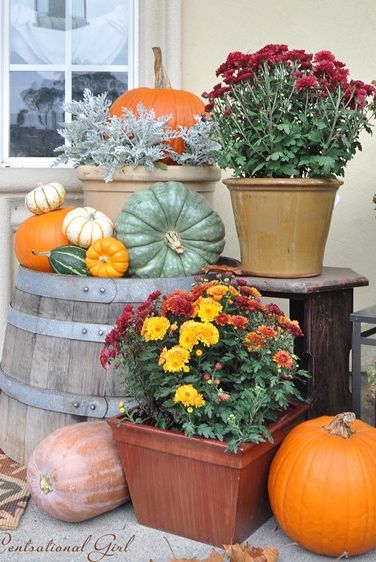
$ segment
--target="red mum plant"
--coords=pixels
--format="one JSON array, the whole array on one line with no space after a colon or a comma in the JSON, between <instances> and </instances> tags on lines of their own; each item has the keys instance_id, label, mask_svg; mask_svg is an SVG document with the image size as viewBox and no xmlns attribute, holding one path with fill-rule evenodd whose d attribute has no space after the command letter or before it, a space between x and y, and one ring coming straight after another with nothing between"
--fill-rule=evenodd
<instances>
[{"instance_id":1,"label":"red mum plant","mask_svg":"<svg viewBox=\"0 0 376 562\"><path fill-rule=\"evenodd\" d=\"M371 132L370 117L375 111L376 88L359 80L350 80L347 67L329 51L325 50L313 54L307 53L303 50L290 50L287 45L269 44L256 52L248 54L237 52L230 53L224 63L219 66L216 73L220 80L209 93L205 92L202 96L208 99L206 110L212 114L216 139L222 146L218 164L224 168L232 168L237 177L326 177L343 176L346 164L361 147L359 138L362 131Z\"/></svg>"},{"instance_id":2,"label":"red mum plant","mask_svg":"<svg viewBox=\"0 0 376 562\"><path fill-rule=\"evenodd\" d=\"M289 319L277 305L262 305L260 293L243 280L227 274L210 279L197 278L190 291L176 291L164 296L155 292L135 310L128 304L107 336L101 359L103 367L116 367L129 401L138 405L131 414L123 402L121 408L125 416L137 422L145 422L155 426L183 432L189 436L198 435L227 441L229 450L234 450L244 441L258 442L271 438L267 428L288 405L291 399L301 399L296 382L308 375L298 367L298 360L293 350L294 338L303 335L298 323Z\"/></svg>"}]
</instances>

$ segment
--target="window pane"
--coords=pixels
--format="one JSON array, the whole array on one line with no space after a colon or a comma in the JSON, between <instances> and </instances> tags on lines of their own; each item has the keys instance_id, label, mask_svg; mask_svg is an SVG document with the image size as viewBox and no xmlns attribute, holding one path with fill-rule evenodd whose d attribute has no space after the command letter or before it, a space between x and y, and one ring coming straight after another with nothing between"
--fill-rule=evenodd
<instances>
[{"instance_id":1,"label":"window pane","mask_svg":"<svg viewBox=\"0 0 376 562\"><path fill-rule=\"evenodd\" d=\"M72 99L77 100L81 99L85 88L90 89L94 95L97 95L104 92L108 92L108 99L113 101L121 94L128 89L128 77L127 73L104 72L82 73L74 72L72 75Z\"/></svg>"},{"instance_id":2,"label":"window pane","mask_svg":"<svg viewBox=\"0 0 376 562\"><path fill-rule=\"evenodd\" d=\"M74 0L73 5L72 60L73 64L93 64L97 65L120 64L128 64L127 42L128 30L127 24L128 18L128 0L88 0L84 2L80 0Z\"/></svg>"},{"instance_id":3,"label":"window pane","mask_svg":"<svg viewBox=\"0 0 376 562\"><path fill-rule=\"evenodd\" d=\"M65 46L64 38L65 18L65 0L15 0L10 3L10 46L11 52L10 61L13 65L19 63L26 64L64 64Z\"/></svg>"},{"instance_id":4,"label":"window pane","mask_svg":"<svg viewBox=\"0 0 376 562\"><path fill-rule=\"evenodd\" d=\"M58 125L64 121L64 113L62 108L64 100L64 73L52 72L11 72L10 83L11 116L10 137L10 157L51 157L56 156L52 149L62 144L63 139L57 132Z\"/></svg>"}]
</instances>

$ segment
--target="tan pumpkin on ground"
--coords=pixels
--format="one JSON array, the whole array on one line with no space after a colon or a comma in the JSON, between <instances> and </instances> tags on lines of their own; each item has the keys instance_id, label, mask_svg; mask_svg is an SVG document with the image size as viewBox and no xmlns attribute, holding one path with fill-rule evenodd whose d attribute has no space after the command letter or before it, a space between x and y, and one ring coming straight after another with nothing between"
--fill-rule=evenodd
<instances>
[{"instance_id":1,"label":"tan pumpkin on ground","mask_svg":"<svg viewBox=\"0 0 376 562\"><path fill-rule=\"evenodd\" d=\"M34 214L39 215L59 208L64 204L65 198L65 189L63 185L57 182L53 182L48 184L40 184L26 195L25 200L25 204L28 210Z\"/></svg>"},{"instance_id":2,"label":"tan pumpkin on ground","mask_svg":"<svg viewBox=\"0 0 376 562\"><path fill-rule=\"evenodd\" d=\"M319 554L341 558L364 553L376 546L376 429L360 420L355 420L354 413L342 413L335 417L323 416L304 422L293 429L282 443L271 465L268 484L270 502L274 514L280 526L289 537L305 548Z\"/></svg>"},{"instance_id":3,"label":"tan pumpkin on ground","mask_svg":"<svg viewBox=\"0 0 376 562\"><path fill-rule=\"evenodd\" d=\"M27 479L33 498L39 507L55 518L70 522L77 522L89 519L119 506L129 500L128 489L115 444L112 440L111 430L105 420L84 422L67 426L54 431L41 441L32 454L27 467Z\"/></svg>"},{"instance_id":4,"label":"tan pumpkin on ground","mask_svg":"<svg viewBox=\"0 0 376 562\"><path fill-rule=\"evenodd\" d=\"M129 265L129 258L127 249L121 241L111 237L107 237L96 240L89 248L86 253L86 265L91 275L98 277L122 277L127 270Z\"/></svg>"},{"instance_id":5,"label":"tan pumpkin on ground","mask_svg":"<svg viewBox=\"0 0 376 562\"><path fill-rule=\"evenodd\" d=\"M62 229L64 234L72 244L85 248L89 248L98 238L108 237L113 235L114 227L112 220L102 212L90 207L79 207L68 213L63 222Z\"/></svg>"}]
</instances>

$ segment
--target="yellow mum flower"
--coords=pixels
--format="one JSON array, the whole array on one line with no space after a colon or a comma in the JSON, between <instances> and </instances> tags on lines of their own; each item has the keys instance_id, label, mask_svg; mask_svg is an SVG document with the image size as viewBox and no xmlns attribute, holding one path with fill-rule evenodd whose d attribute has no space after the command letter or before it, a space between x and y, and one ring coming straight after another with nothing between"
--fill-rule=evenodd
<instances>
[{"instance_id":1,"label":"yellow mum flower","mask_svg":"<svg viewBox=\"0 0 376 562\"><path fill-rule=\"evenodd\" d=\"M234 287L230 285L228 288L229 292L234 296L240 296L240 292Z\"/></svg>"},{"instance_id":2,"label":"yellow mum flower","mask_svg":"<svg viewBox=\"0 0 376 562\"><path fill-rule=\"evenodd\" d=\"M218 343L219 339L219 332L216 326L209 322L204 322L200 324L199 341L203 343L206 346L210 346Z\"/></svg>"},{"instance_id":3,"label":"yellow mum flower","mask_svg":"<svg viewBox=\"0 0 376 562\"><path fill-rule=\"evenodd\" d=\"M258 298L256 297L261 297L261 293L254 287L250 287L250 294L255 297Z\"/></svg>"},{"instance_id":4,"label":"yellow mum flower","mask_svg":"<svg viewBox=\"0 0 376 562\"><path fill-rule=\"evenodd\" d=\"M205 401L202 394L198 392L194 399L194 406L197 408L201 407L205 405Z\"/></svg>"},{"instance_id":5,"label":"yellow mum flower","mask_svg":"<svg viewBox=\"0 0 376 562\"><path fill-rule=\"evenodd\" d=\"M156 340L163 339L167 331L170 326L170 323L168 319L164 317L151 317L145 319L142 326L141 333L145 341Z\"/></svg>"},{"instance_id":6,"label":"yellow mum flower","mask_svg":"<svg viewBox=\"0 0 376 562\"><path fill-rule=\"evenodd\" d=\"M166 360L166 356L168 351L166 347L165 346L162 350L161 354L160 352L159 363L157 364L162 365L164 364Z\"/></svg>"},{"instance_id":7,"label":"yellow mum flower","mask_svg":"<svg viewBox=\"0 0 376 562\"><path fill-rule=\"evenodd\" d=\"M198 408L206 404L202 394L198 393L198 391L194 388L192 384L183 385L178 388L175 393L173 400L176 403L181 403L184 407L188 408L193 406Z\"/></svg>"},{"instance_id":8,"label":"yellow mum flower","mask_svg":"<svg viewBox=\"0 0 376 562\"><path fill-rule=\"evenodd\" d=\"M200 297L197 302L198 308L198 315L202 321L207 322L213 321L222 311L222 305L211 297Z\"/></svg>"},{"instance_id":9,"label":"yellow mum flower","mask_svg":"<svg viewBox=\"0 0 376 562\"><path fill-rule=\"evenodd\" d=\"M163 364L163 368L165 372L178 372L183 370L186 363L188 363L190 356L189 351L178 345L175 345L170 349L162 351L159 361L159 364Z\"/></svg>"},{"instance_id":10,"label":"yellow mum flower","mask_svg":"<svg viewBox=\"0 0 376 562\"><path fill-rule=\"evenodd\" d=\"M180 329L179 340L179 344L186 349L191 350L193 346L197 344L199 340L198 339L199 329L200 323L191 320L183 323Z\"/></svg>"}]
</instances>

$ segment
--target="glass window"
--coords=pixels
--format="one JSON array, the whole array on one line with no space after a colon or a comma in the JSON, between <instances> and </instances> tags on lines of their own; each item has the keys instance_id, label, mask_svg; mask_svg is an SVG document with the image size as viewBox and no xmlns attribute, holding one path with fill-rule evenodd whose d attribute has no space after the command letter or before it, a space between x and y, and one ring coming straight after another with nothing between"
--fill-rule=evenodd
<instances>
[{"instance_id":1,"label":"glass window","mask_svg":"<svg viewBox=\"0 0 376 562\"><path fill-rule=\"evenodd\" d=\"M129 87L133 87L133 16L137 0L52 0L6 0L9 14L9 75L4 78L8 94L4 97L8 114L7 137L4 144L9 147L4 158L54 157L54 148L64 141L55 131L64 120L63 102L81 98L84 89L89 88L96 94L106 91L112 101Z\"/></svg>"}]
</instances>

